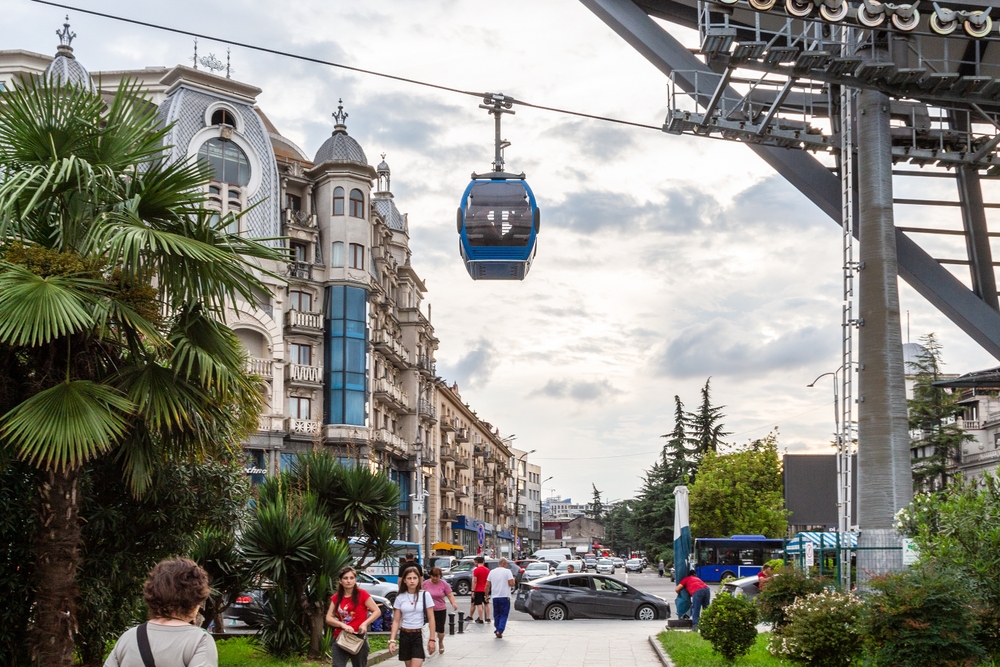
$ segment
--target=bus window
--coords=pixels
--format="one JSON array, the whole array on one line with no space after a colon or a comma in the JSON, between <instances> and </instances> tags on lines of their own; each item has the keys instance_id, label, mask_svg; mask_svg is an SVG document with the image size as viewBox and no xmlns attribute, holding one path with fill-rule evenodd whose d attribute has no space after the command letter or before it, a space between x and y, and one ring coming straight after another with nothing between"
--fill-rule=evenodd
<instances>
[{"instance_id":1,"label":"bus window","mask_svg":"<svg viewBox=\"0 0 1000 667\"><path fill-rule=\"evenodd\" d=\"M712 565L716 564L716 554L714 548L706 548L704 547L698 550L698 557L697 561L699 565Z\"/></svg>"},{"instance_id":2,"label":"bus window","mask_svg":"<svg viewBox=\"0 0 1000 667\"><path fill-rule=\"evenodd\" d=\"M723 565L740 565L739 555L739 551L734 549L718 549L719 556L718 559L718 564Z\"/></svg>"},{"instance_id":3,"label":"bus window","mask_svg":"<svg viewBox=\"0 0 1000 667\"><path fill-rule=\"evenodd\" d=\"M760 550L741 550L739 553L739 564L746 565L752 565L758 563L762 553Z\"/></svg>"}]
</instances>

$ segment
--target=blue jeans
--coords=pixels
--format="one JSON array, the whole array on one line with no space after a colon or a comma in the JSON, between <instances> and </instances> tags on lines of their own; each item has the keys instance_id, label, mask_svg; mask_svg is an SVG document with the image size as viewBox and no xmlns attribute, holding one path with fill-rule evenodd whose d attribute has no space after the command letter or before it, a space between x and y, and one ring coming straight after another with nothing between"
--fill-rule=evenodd
<instances>
[{"instance_id":1,"label":"blue jeans","mask_svg":"<svg viewBox=\"0 0 1000 667\"><path fill-rule=\"evenodd\" d=\"M503 634L510 611L510 599L506 597L493 598L494 627L496 632Z\"/></svg>"},{"instance_id":2,"label":"blue jeans","mask_svg":"<svg viewBox=\"0 0 1000 667\"><path fill-rule=\"evenodd\" d=\"M704 588L695 592L692 597L692 629L697 628L702 608L710 605L710 588Z\"/></svg>"}]
</instances>

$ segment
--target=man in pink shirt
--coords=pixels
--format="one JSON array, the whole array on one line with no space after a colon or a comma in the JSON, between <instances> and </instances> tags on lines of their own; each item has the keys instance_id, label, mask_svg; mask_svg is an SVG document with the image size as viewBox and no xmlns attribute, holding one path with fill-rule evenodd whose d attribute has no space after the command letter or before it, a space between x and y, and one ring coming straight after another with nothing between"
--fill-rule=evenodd
<instances>
[{"instance_id":1,"label":"man in pink shirt","mask_svg":"<svg viewBox=\"0 0 1000 667\"><path fill-rule=\"evenodd\" d=\"M697 577L692 574L685 577L679 581L675 592L679 594L682 590L686 590L691 597L692 601L692 630L696 631L702 608L710 605L710 590L707 584Z\"/></svg>"}]
</instances>

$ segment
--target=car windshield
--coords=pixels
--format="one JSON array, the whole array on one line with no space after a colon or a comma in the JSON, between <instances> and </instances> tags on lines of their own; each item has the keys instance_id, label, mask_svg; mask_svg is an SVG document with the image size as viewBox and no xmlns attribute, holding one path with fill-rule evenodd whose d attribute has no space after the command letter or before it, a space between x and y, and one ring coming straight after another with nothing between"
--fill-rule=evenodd
<instances>
[{"instance_id":1,"label":"car windshield","mask_svg":"<svg viewBox=\"0 0 1000 667\"><path fill-rule=\"evenodd\" d=\"M527 565L527 570L542 570L547 571L550 567L544 563L532 563Z\"/></svg>"},{"instance_id":2,"label":"car windshield","mask_svg":"<svg viewBox=\"0 0 1000 667\"><path fill-rule=\"evenodd\" d=\"M451 572L457 572L468 571L473 569L473 565L469 563L460 563L451 569Z\"/></svg>"},{"instance_id":3,"label":"car windshield","mask_svg":"<svg viewBox=\"0 0 1000 667\"><path fill-rule=\"evenodd\" d=\"M598 562L602 564L611 564L614 562L609 559L600 559Z\"/></svg>"},{"instance_id":4,"label":"car windshield","mask_svg":"<svg viewBox=\"0 0 1000 667\"><path fill-rule=\"evenodd\" d=\"M451 558L438 558L433 561L433 565L439 567L446 568L450 567L451 563Z\"/></svg>"}]
</instances>

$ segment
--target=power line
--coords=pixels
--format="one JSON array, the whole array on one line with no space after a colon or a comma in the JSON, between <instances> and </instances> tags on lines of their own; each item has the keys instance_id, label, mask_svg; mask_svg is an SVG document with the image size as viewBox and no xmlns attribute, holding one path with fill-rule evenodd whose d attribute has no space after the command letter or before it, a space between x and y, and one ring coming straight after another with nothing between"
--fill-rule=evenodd
<instances>
[{"instance_id":1,"label":"power line","mask_svg":"<svg viewBox=\"0 0 1000 667\"><path fill-rule=\"evenodd\" d=\"M429 82L347 65L308 56L237 41L230 39L162 25L77 7L49 0L32 0L33 2L122 22L226 44L270 54L374 76L448 92L481 98L489 97L489 93L470 91ZM528 102L514 98L514 103L526 107L589 119L647 129L662 131L662 127L658 126Z\"/></svg>"}]
</instances>

